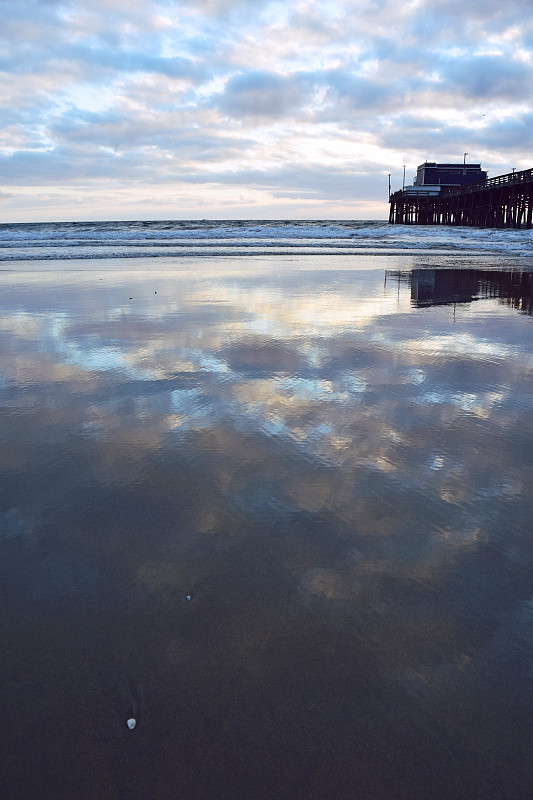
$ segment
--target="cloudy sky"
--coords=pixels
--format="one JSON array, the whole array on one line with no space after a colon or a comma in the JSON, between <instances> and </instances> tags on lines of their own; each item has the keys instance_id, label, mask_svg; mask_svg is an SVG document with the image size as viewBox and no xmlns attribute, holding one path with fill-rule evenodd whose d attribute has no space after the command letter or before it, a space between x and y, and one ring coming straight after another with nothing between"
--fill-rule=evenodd
<instances>
[{"instance_id":1,"label":"cloudy sky","mask_svg":"<svg viewBox=\"0 0 533 800\"><path fill-rule=\"evenodd\" d=\"M389 172L393 189L401 186L404 160L408 183L422 160L478 160L493 175L533 166L533 15L529 0L410 0L403 3L391 0L181 0L0 0L1 46L0 207L3 221L198 218L386 218Z\"/></svg>"}]
</instances>

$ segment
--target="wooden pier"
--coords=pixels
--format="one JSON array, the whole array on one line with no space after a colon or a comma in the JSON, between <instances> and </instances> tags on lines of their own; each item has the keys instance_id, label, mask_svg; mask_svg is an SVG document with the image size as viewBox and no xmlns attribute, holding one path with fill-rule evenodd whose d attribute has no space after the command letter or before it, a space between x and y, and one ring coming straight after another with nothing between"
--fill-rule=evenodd
<instances>
[{"instance_id":1,"label":"wooden pier","mask_svg":"<svg viewBox=\"0 0 533 800\"><path fill-rule=\"evenodd\" d=\"M389 222L395 224L440 225L450 225L501 228L524 228L531 229L533 213L533 169L498 176L479 183L473 183L456 187L442 187L439 191L432 193L421 187L408 187L391 194L389 199L390 207Z\"/></svg>"}]
</instances>

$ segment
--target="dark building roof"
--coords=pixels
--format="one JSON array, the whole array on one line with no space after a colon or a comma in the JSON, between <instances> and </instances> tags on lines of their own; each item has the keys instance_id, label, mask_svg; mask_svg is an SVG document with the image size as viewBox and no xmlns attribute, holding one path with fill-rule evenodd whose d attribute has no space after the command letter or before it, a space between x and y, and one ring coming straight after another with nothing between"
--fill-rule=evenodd
<instances>
[{"instance_id":1,"label":"dark building roof","mask_svg":"<svg viewBox=\"0 0 533 800\"><path fill-rule=\"evenodd\" d=\"M487 172L481 169L481 164L451 163L425 162L417 167L417 175L413 182L414 186L436 185L445 186L458 186L478 182L484 182L487 178Z\"/></svg>"}]
</instances>

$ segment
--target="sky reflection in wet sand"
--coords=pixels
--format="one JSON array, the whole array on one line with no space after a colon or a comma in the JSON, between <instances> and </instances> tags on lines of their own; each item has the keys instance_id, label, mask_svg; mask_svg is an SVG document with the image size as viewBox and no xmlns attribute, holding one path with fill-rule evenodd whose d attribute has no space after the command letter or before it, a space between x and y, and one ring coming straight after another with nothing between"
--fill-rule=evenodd
<instances>
[{"instance_id":1,"label":"sky reflection in wet sand","mask_svg":"<svg viewBox=\"0 0 533 800\"><path fill-rule=\"evenodd\" d=\"M134 272L4 273L0 296L1 386L1 683L5 758L2 783L11 798L419 798L530 798L533 790L531 677L533 602L531 575L533 352L527 300L509 277L496 270L489 291L485 272L472 273L459 289L453 275L408 269L375 269L291 268L290 262L264 260L246 273L223 262L171 271L148 262ZM134 732L125 727L131 716L138 720Z\"/></svg>"}]
</instances>

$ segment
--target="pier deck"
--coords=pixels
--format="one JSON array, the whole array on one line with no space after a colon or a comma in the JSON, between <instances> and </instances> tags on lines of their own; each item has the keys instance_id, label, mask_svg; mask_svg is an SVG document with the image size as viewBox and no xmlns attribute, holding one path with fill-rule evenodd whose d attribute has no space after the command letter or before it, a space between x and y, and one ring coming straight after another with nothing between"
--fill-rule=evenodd
<instances>
[{"instance_id":1,"label":"pier deck","mask_svg":"<svg viewBox=\"0 0 533 800\"><path fill-rule=\"evenodd\" d=\"M438 193L430 194L422 188L411 187L408 191L403 189L391 194L389 199L390 205L389 222L395 224L450 225L502 228L531 228L533 212L533 169L502 175L482 182L469 184L459 187L443 187Z\"/></svg>"}]
</instances>

